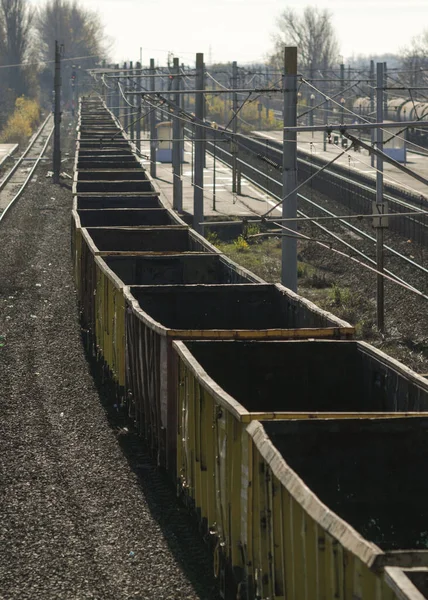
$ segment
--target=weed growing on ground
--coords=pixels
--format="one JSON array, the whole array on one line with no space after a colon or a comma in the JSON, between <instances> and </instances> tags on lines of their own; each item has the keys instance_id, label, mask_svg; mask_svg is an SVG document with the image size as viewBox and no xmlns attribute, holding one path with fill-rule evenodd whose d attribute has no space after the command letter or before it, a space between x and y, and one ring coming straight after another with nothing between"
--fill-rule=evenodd
<instances>
[{"instance_id":1,"label":"weed growing on ground","mask_svg":"<svg viewBox=\"0 0 428 600\"><path fill-rule=\"evenodd\" d=\"M334 283L331 288L329 294L329 298L332 306L340 307L344 307L348 305L351 297L349 288L343 288Z\"/></svg>"},{"instance_id":2,"label":"weed growing on ground","mask_svg":"<svg viewBox=\"0 0 428 600\"><path fill-rule=\"evenodd\" d=\"M249 249L249 245L245 238L241 235L233 242L234 246L238 252L243 252L248 250Z\"/></svg>"},{"instance_id":3,"label":"weed growing on ground","mask_svg":"<svg viewBox=\"0 0 428 600\"><path fill-rule=\"evenodd\" d=\"M246 229L245 237L247 238L252 236L257 235L260 233L260 228L257 224L251 223L249 223ZM256 240L255 241L254 239L250 241L254 242L258 240L256 238Z\"/></svg>"},{"instance_id":4,"label":"weed growing on ground","mask_svg":"<svg viewBox=\"0 0 428 600\"><path fill-rule=\"evenodd\" d=\"M214 231L208 231L205 236L208 242L215 246L217 246L220 244L220 240L218 234Z\"/></svg>"}]
</instances>

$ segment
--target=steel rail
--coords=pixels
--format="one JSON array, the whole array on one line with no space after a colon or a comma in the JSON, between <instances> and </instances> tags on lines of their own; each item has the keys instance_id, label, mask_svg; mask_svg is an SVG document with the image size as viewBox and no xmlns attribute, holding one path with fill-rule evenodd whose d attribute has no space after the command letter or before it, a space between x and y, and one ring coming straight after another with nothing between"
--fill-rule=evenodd
<instances>
[{"instance_id":1,"label":"steel rail","mask_svg":"<svg viewBox=\"0 0 428 600\"><path fill-rule=\"evenodd\" d=\"M49 143L54 130L53 126L47 137L42 149L37 158L34 159L35 162L30 171L27 177L21 186L19 190L11 200L0 215L0 223L2 222L5 216L11 207L19 198L23 192L27 185L31 179L33 174L45 152L47 147ZM48 123L49 119L53 116L50 114L44 122L41 127L36 134L26 151L19 160L21 162L17 163L20 164L29 151L40 137ZM0 188L0 190L4 188Z\"/></svg>"},{"instance_id":2,"label":"steel rail","mask_svg":"<svg viewBox=\"0 0 428 600\"><path fill-rule=\"evenodd\" d=\"M357 186L364 193L372 196L374 192L374 188L370 181L366 183L359 181L360 176L358 173L355 179L340 173L338 170L330 167L324 171L330 177L336 180L340 187L340 182ZM417 198L406 200L400 199L399 197L388 194L384 194L385 198L390 201L391 206L404 207L408 210L411 209L416 212L420 212L422 216L425 211L416 204ZM410 224L418 227L425 237L428 231L428 225L418 215L403 217L403 224L406 220ZM269 144L269 152L267 156L271 155L275 156L275 160L279 159L274 155L282 153L282 145L278 142L274 140L266 140L266 138L260 138L261 140L265 139ZM307 167L313 168L314 164L308 160L309 156L304 152L305 158L298 158L298 163ZM254 144L259 146L261 151L264 145L252 139L246 139L249 144L248 149L251 152L257 152L253 148ZM321 161L321 163L315 162L315 166L321 166L325 163ZM396 189L399 195L400 189L390 185L389 187ZM370 198L365 198L366 202L370 202ZM402 235L404 233L396 232ZM243 150L246 149L244 144ZM395 211L399 214L399 210ZM341 170L344 167L340 166Z\"/></svg>"},{"instance_id":3,"label":"steel rail","mask_svg":"<svg viewBox=\"0 0 428 600\"><path fill-rule=\"evenodd\" d=\"M37 130L23 154L19 157L14 165L8 172L4 178L0 182L0 192L2 190L19 167L38 139L44 128L48 122L51 117L52 119L52 114L49 114L38 130Z\"/></svg>"},{"instance_id":4,"label":"steel rail","mask_svg":"<svg viewBox=\"0 0 428 600\"><path fill-rule=\"evenodd\" d=\"M374 194L375 186L375 182L370 180L368 177L359 173L355 173L355 178L343 175L333 168L329 167L326 171L331 175L346 182L358 185L361 189ZM260 136L258 139L248 138L247 139L250 143L255 142L257 143L259 138L262 148L268 142L270 151L272 150L282 154L282 143L274 139L266 138ZM387 193L383 196L390 201L394 202L408 208L413 208L417 211L423 212L423 210L415 204L411 204L411 200L407 201ZM298 157L298 162L313 167L326 162L317 157L314 162L309 162L310 154L303 150L299 150L300 153L305 155L306 158ZM395 189L399 192L400 190L397 185L388 183L388 186ZM342 169L346 169L346 167L342 165L337 165ZM367 182L365 183L358 180L359 178L363 179ZM415 198L416 202L416 196L414 192Z\"/></svg>"},{"instance_id":5,"label":"steel rail","mask_svg":"<svg viewBox=\"0 0 428 600\"><path fill-rule=\"evenodd\" d=\"M350 183L354 185L358 185L362 190L372 194L375 192L375 186L371 187L368 185L361 183L350 177L347 177L336 172L330 168L325 170L326 173L346 183ZM415 212L424 215L426 211L415 204L388 194L384 194L384 198L390 202L390 203L398 205ZM406 217L409 221L412 221L420 227L427 229L428 227L426 224L418 220L416 215L414 218ZM298 162L307 166L312 167L313 165L310 161L299 158Z\"/></svg>"}]
</instances>

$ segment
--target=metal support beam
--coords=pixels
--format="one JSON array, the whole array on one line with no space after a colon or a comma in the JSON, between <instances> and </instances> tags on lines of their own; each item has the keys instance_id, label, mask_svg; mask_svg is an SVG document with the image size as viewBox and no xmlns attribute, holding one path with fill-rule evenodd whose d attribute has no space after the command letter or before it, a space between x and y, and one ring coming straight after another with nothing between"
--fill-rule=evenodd
<instances>
[{"instance_id":1,"label":"metal support beam","mask_svg":"<svg viewBox=\"0 0 428 600\"><path fill-rule=\"evenodd\" d=\"M117 82L115 82L114 85L113 106L113 111L115 115L119 120L120 117L120 93L119 88ZM117 63L115 66L117 69L119 66Z\"/></svg>"},{"instance_id":2,"label":"metal support beam","mask_svg":"<svg viewBox=\"0 0 428 600\"><path fill-rule=\"evenodd\" d=\"M372 119L375 109L375 92L374 87L372 84L370 87L370 114ZM372 59L370 62L370 80L374 82L374 62ZM374 147L375 143L375 130L371 128L371 146ZM373 154L371 156L371 166L374 167L375 158Z\"/></svg>"},{"instance_id":3,"label":"metal support beam","mask_svg":"<svg viewBox=\"0 0 428 600\"><path fill-rule=\"evenodd\" d=\"M237 93L233 91L232 96L232 108L233 114L232 127L233 135L234 133L232 144L232 193L237 193L237 149L236 136L238 128L237 125L237 116L238 104ZM232 67L232 77L231 86L234 91L237 87L238 75L237 62L233 60Z\"/></svg>"},{"instance_id":4,"label":"metal support beam","mask_svg":"<svg viewBox=\"0 0 428 600\"><path fill-rule=\"evenodd\" d=\"M55 64L54 87L54 131L53 154L53 182L58 184L60 179L61 157L60 130L61 120L61 52L59 43L55 40Z\"/></svg>"},{"instance_id":5,"label":"metal support beam","mask_svg":"<svg viewBox=\"0 0 428 600\"><path fill-rule=\"evenodd\" d=\"M386 93L388 83L387 78L387 63L385 62L383 63L384 67L383 86L384 87L383 94L383 103L384 119L387 115L388 109L388 96L387 91Z\"/></svg>"},{"instance_id":6,"label":"metal support beam","mask_svg":"<svg viewBox=\"0 0 428 600\"><path fill-rule=\"evenodd\" d=\"M204 80L204 64L203 53L196 53L196 79L195 86L197 91L195 94L195 116L196 120L195 133L196 138L195 143L195 161L194 184L194 204L193 227L197 232L203 234L204 206L204 184L203 171L204 165L203 118L204 108L203 110L204 96L203 92Z\"/></svg>"},{"instance_id":7,"label":"metal support beam","mask_svg":"<svg viewBox=\"0 0 428 600\"><path fill-rule=\"evenodd\" d=\"M268 94L265 99L266 121L267 119L267 122L269 118L270 104L270 97ZM269 86L269 68L266 64L265 77L265 87L268 88Z\"/></svg>"},{"instance_id":8,"label":"metal support beam","mask_svg":"<svg viewBox=\"0 0 428 600\"><path fill-rule=\"evenodd\" d=\"M122 88L123 96L122 95L123 105L123 126L126 132L127 132L129 123L128 120L128 107L126 101L128 98L127 92L128 92L127 68L127 63L125 61L124 66L124 76Z\"/></svg>"},{"instance_id":9,"label":"metal support beam","mask_svg":"<svg viewBox=\"0 0 428 600\"><path fill-rule=\"evenodd\" d=\"M180 213L182 210L182 181L181 177L182 173L182 137L183 137L181 124L182 122L177 113L181 109L182 97L178 95L174 97L174 102L177 107L178 108L173 110L172 117L173 125L172 140L172 157L173 179L173 208ZM172 84L174 90L180 91L181 83L179 59L175 57L173 59L173 74L174 78Z\"/></svg>"},{"instance_id":10,"label":"metal support beam","mask_svg":"<svg viewBox=\"0 0 428 600\"><path fill-rule=\"evenodd\" d=\"M297 218L297 136L295 131L287 132L284 127L296 127L297 119L297 47L284 47L284 111L283 156L283 181L282 196L287 197L282 206L282 215L284 219ZM293 232L297 232L297 221L291 221L288 226L292 235L282 237L282 275L281 280L283 285L297 292L297 239Z\"/></svg>"},{"instance_id":11,"label":"metal support beam","mask_svg":"<svg viewBox=\"0 0 428 600\"><path fill-rule=\"evenodd\" d=\"M377 280L377 326L380 331L384 333L384 279L383 275L384 269L384 235L382 217L375 222L376 230L376 244ZM376 155L376 200L374 213L383 215L385 211L383 192L383 157L379 154ZM377 63L377 89L376 118L377 122L383 122L383 111L384 107L383 100L384 72L384 63ZM377 148L381 153L383 150L383 130L379 128L376 132L376 142Z\"/></svg>"},{"instance_id":12,"label":"metal support beam","mask_svg":"<svg viewBox=\"0 0 428 600\"><path fill-rule=\"evenodd\" d=\"M345 87L345 66L342 62L340 65L340 83L342 94ZM345 99L342 96L340 101L341 107L341 122L344 123L344 102L341 101ZM342 138L342 133L341 135L341 140Z\"/></svg>"},{"instance_id":13,"label":"metal support beam","mask_svg":"<svg viewBox=\"0 0 428 600\"><path fill-rule=\"evenodd\" d=\"M150 124L150 173L153 178L156 178L156 147L157 142L156 137L157 132L156 125L156 110L152 110L149 114ZM155 77L150 76L150 86L152 92L156 91L156 81ZM152 57L150 60L150 74L154 76L155 70L155 62Z\"/></svg>"},{"instance_id":14,"label":"metal support beam","mask_svg":"<svg viewBox=\"0 0 428 600\"><path fill-rule=\"evenodd\" d=\"M134 122L136 117L132 114L133 110L131 106L128 106L129 124L129 132L130 138L131 140L135 139L134 134ZM129 74L130 78L130 81L128 78L128 91L133 90L134 86L132 81L134 72L133 71L133 63L131 60L130 65L130 69L131 69ZM130 100L129 97L128 100Z\"/></svg>"},{"instance_id":15,"label":"metal support beam","mask_svg":"<svg viewBox=\"0 0 428 600\"><path fill-rule=\"evenodd\" d=\"M217 139L217 135L216 131L214 135L213 146L213 181L212 185L213 189L212 208L213 211L216 211L216 157Z\"/></svg>"},{"instance_id":16,"label":"metal support beam","mask_svg":"<svg viewBox=\"0 0 428 600\"><path fill-rule=\"evenodd\" d=\"M140 152L141 150L141 129L142 125L141 121L142 109L142 100L141 95L137 97L137 120L135 126L136 147ZM141 65L138 61L136 65L137 69L141 69Z\"/></svg>"}]
</instances>

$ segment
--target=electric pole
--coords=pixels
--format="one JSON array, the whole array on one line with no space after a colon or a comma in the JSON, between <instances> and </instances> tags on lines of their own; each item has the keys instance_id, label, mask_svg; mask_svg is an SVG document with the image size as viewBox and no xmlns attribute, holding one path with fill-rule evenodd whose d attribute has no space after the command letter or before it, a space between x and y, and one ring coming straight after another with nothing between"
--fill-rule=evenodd
<instances>
[{"instance_id":1,"label":"electric pole","mask_svg":"<svg viewBox=\"0 0 428 600\"><path fill-rule=\"evenodd\" d=\"M128 107L129 119L129 135L131 140L134 140L134 121L135 119L132 113L132 107L130 106ZM129 82L128 91L131 91L135 88L133 79L134 77L133 65L133 61L130 61ZM128 100L130 103L134 96L128 96Z\"/></svg>"},{"instance_id":2,"label":"electric pole","mask_svg":"<svg viewBox=\"0 0 428 600\"><path fill-rule=\"evenodd\" d=\"M140 93L137 97L137 118L135 130L136 136L136 146L139 152L141 149L141 126L142 104L142 98ZM137 73L141 74L142 65L138 61L136 67L138 69ZM138 81L142 81L139 78Z\"/></svg>"},{"instance_id":3,"label":"electric pole","mask_svg":"<svg viewBox=\"0 0 428 600\"><path fill-rule=\"evenodd\" d=\"M203 235L204 201L204 181L203 177L204 159L203 125L204 109L204 60L203 53L196 53L195 104L195 134L196 138L195 143L195 161L194 184L194 209L193 228L199 233Z\"/></svg>"},{"instance_id":4,"label":"electric pole","mask_svg":"<svg viewBox=\"0 0 428 600\"><path fill-rule=\"evenodd\" d=\"M76 86L76 78L77 74L75 65L72 65L71 81L72 101L72 113L73 119L75 116L76 109L77 105Z\"/></svg>"},{"instance_id":5,"label":"electric pole","mask_svg":"<svg viewBox=\"0 0 428 600\"><path fill-rule=\"evenodd\" d=\"M296 219L297 215L297 137L296 132L285 131L285 127L296 127L297 123L297 47L284 47L284 78L283 82L284 118L283 147L283 182L282 195L284 199L282 206L282 215L284 219ZM297 289L297 221L286 221L289 231L285 231L282 240L282 284L296 293Z\"/></svg>"},{"instance_id":6,"label":"electric pole","mask_svg":"<svg viewBox=\"0 0 428 600\"><path fill-rule=\"evenodd\" d=\"M153 178L156 178L156 132L157 134L156 125L156 110L152 109L149 114L150 124L150 173ZM152 57L150 60L150 90L155 92L156 88L155 67L155 62ZM156 100L152 97L153 101Z\"/></svg>"},{"instance_id":7,"label":"electric pole","mask_svg":"<svg viewBox=\"0 0 428 600\"><path fill-rule=\"evenodd\" d=\"M237 193L237 140L236 136L237 132L237 114L238 106L237 93L234 91L232 93L232 109L233 113L232 128L233 133L232 148L232 193ZM237 62L233 60L232 67L232 78L231 82L232 86L232 90L236 90L237 86L238 77Z\"/></svg>"},{"instance_id":8,"label":"electric pole","mask_svg":"<svg viewBox=\"0 0 428 600\"><path fill-rule=\"evenodd\" d=\"M383 194L383 157L377 153L376 164L376 198L373 208L373 224L376 230L376 244L377 276L377 326L380 331L384 333L384 279L383 275L384 269L384 228L388 226L387 217L382 216L387 214L387 205L384 201ZM378 124L383 122L383 106L384 68L384 63L377 63L377 86L376 109L376 120ZM381 153L383 150L383 129L379 126L376 130L376 147Z\"/></svg>"},{"instance_id":9,"label":"electric pole","mask_svg":"<svg viewBox=\"0 0 428 600\"><path fill-rule=\"evenodd\" d=\"M342 62L340 65L340 79L341 93L342 95L345 88L345 66ZM345 100L342 96L340 101L341 107L341 123L344 124L344 104ZM343 137L343 135L341 132L340 134L340 138L342 141Z\"/></svg>"},{"instance_id":10,"label":"electric pole","mask_svg":"<svg viewBox=\"0 0 428 600\"><path fill-rule=\"evenodd\" d=\"M181 94L179 93L174 95L173 124L172 158L173 174L173 208L180 213L182 210L182 185L181 172L182 154L181 150L182 144L181 140L182 136L181 127L181 119L179 114L178 114L181 107ZM181 82L179 60L176 56L173 59L173 76L174 76L172 89L175 91L181 91Z\"/></svg>"},{"instance_id":11,"label":"electric pole","mask_svg":"<svg viewBox=\"0 0 428 600\"><path fill-rule=\"evenodd\" d=\"M123 67L124 71L123 70L124 76L124 83L122 91L123 95L123 105L124 109L123 120L123 127L126 133L127 133L128 129L128 113L127 98L128 82L127 63L125 62Z\"/></svg>"},{"instance_id":12,"label":"electric pole","mask_svg":"<svg viewBox=\"0 0 428 600\"><path fill-rule=\"evenodd\" d=\"M384 68L384 82L383 86L384 88L383 97L383 101L384 119L387 115L388 107L388 97L386 89L388 87L387 84L387 62L383 62Z\"/></svg>"},{"instance_id":13,"label":"electric pole","mask_svg":"<svg viewBox=\"0 0 428 600\"><path fill-rule=\"evenodd\" d=\"M58 184L60 179L61 157L60 135L61 115L61 51L57 40L55 43L55 66L54 89L54 133L53 156L53 183Z\"/></svg>"},{"instance_id":14,"label":"electric pole","mask_svg":"<svg viewBox=\"0 0 428 600\"><path fill-rule=\"evenodd\" d=\"M113 99L113 111L118 120L120 119L120 94L118 81L114 88ZM119 68L119 64L115 64L115 69L119 74L120 76Z\"/></svg>"},{"instance_id":15,"label":"electric pole","mask_svg":"<svg viewBox=\"0 0 428 600\"><path fill-rule=\"evenodd\" d=\"M372 59L370 62L370 120L374 120L375 104L375 96L374 85L375 75L374 62ZM375 141L375 130L371 128L371 145L374 149ZM374 167L375 156L372 152L371 157L371 166Z\"/></svg>"}]
</instances>

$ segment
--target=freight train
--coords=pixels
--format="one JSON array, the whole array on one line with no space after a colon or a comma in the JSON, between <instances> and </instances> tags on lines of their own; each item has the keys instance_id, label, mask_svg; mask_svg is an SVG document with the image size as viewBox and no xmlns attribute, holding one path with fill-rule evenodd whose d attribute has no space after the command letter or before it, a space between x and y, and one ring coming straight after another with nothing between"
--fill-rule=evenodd
<instances>
[{"instance_id":1,"label":"freight train","mask_svg":"<svg viewBox=\"0 0 428 600\"><path fill-rule=\"evenodd\" d=\"M159 194L119 124L98 98L87 97L80 104L73 190L72 253L85 348L101 373L112 385L115 403L120 404L149 447L160 468L166 470L212 546L214 567L223 597L244 600L333 600L421 600L428 597L428 486L423 474L428 455L428 383L414 372L366 343L355 341L353 327L278 284L268 284L224 256L160 201Z\"/></svg>"},{"instance_id":2,"label":"freight train","mask_svg":"<svg viewBox=\"0 0 428 600\"><path fill-rule=\"evenodd\" d=\"M428 116L428 102L415 101L410 98L404 98L393 98L387 101L386 106L386 110L384 113L384 120L388 121L397 121L405 123L411 121L425 120ZM361 97L356 99L353 103L352 109L355 114L364 117L371 117L375 120L375 114L371 110L370 98L366 97ZM426 147L428 146L428 129L424 129L412 126L406 134L408 140Z\"/></svg>"}]
</instances>

